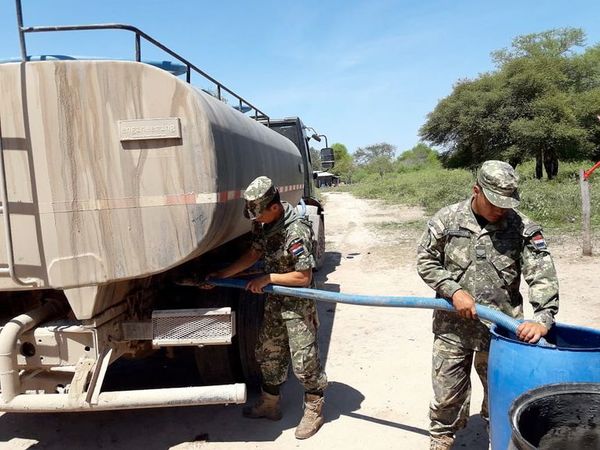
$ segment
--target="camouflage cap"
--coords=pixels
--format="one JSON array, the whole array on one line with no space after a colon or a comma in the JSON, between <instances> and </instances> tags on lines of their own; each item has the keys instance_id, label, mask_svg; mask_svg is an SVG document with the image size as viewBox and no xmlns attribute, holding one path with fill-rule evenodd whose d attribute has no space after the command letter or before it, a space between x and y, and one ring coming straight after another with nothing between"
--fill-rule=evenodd
<instances>
[{"instance_id":1,"label":"camouflage cap","mask_svg":"<svg viewBox=\"0 0 600 450\"><path fill-rule=\"evenodd\" d=\"M519 204L519 196L517 188L518 178L512 166L505 162L496 160L491 160L483 163L478 172L477 181L483 190L485 197L494 205L501 208L516 208Z\"/></svg>"},{"instance_id":2,"label":"camouflage cap","mask_svg":"<svg viewBox=\"0 0 600 450\"><path fill-rule=\"evenodd\" d=\"M265 176L260 176L253 180L244 192L244 198L246 201L244 212L245 217L254 220L263 212L276 195L277 191L271 179Z\"/></svg>"}]
</instances>

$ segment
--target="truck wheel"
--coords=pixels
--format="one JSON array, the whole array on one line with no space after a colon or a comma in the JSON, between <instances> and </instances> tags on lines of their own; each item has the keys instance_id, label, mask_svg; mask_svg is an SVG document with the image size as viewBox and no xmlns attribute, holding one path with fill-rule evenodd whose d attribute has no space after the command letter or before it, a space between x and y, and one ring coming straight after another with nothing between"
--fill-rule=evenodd
<instances>
[{"instance_id":1,"label":"truck wheel","mask_svg":"<svg viewBox=\"0 0 600 450\"><path fill-rule=\"evenodd\" d=\"M196 366L200 376L201 382L205 385L210 385L231 384L240 381L236 349L234 345L226 345L222 346L211 346L199 347L195 349L195 354Z\"/></svg>"},{"instance_id":2,"label":"truck wheel","mask_svg":"<svg viewBox=\"0 0 600 450\"><path fill-rule=\"evenodd\" d=\"M320 215L320 223L319 230L316 242L315 256L316 264L316 269L320 269L323 263L325 254L325 232L324 217Z\"/></svg>"},{"instance_id":3,"label":"truck wheel","mask_svg":"<svg viewBox=\"0 0 600 450\"><path fill-rule=\"evenodd\" d=\"M249 387L256 388L260 386L261 377L260 370L255 357L255 351L264 310L265 294L259 295L251 293L247 291L240 291L238 305L236 321L237 325L239 357L244 378Z\"/></svg>"},{"instance_id":4,"label":"truck wheel","mask_svg":"<svg viewBox=\"0 0 600 450\"><path fill-rule=\"evenodd\" d=\"M195 358L196 364L202 383L206 385L225 384L237 382L242 380L242 373L239 360L238 351L238 337L234 336L231 345L222 345L198 347L195 350ZM228 306L235 310L237 309L237 290L231 289L216 288L209 291L196 293L197 299L201 301L202 307L223 307Z\"/></svg>"}]
</instances>

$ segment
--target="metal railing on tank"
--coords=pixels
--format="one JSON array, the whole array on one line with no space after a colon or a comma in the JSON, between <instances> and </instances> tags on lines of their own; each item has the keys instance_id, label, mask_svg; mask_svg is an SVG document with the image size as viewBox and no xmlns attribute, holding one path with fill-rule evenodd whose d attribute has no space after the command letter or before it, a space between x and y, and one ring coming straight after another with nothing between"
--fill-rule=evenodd
<instances>
[{"instance_id":1,"label":"metal railing on tank","mask_svg":"<svg viewBox=\"0 0 600 450\"><path fill-rule=\"evenodd\" d=\"M226 92L237 100L238 104L235 108L241 112L254 111L252 117L256 120L262 120L270 123L269 116L239 95L212 77L184 58L136 27L130 25L117 23L111 24L72 25L60 26L23 26L23 18L21 0L15 0L20 43L21 58L24 63L28 60L25 37L26 33L54 32L63 31L106 30L123 30L135 33L135 61L141 62L141 42L142 38L156 47L170 55L186 67L186 81L191 84L191 76L192 70L215 85L216 92L216 96L219 100L223 100L223 92Z\"/></svg>"}]
</instances>

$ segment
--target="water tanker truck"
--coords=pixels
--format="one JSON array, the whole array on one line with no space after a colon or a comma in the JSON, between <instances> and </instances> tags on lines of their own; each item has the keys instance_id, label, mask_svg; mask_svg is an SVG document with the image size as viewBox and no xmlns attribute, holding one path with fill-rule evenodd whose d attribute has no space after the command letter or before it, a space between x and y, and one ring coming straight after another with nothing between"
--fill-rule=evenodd
<instances>
[{"instance_id":1,"label":"water tanker truck","mask_svg":"<svg viewBox=\"0 0 600 450\"><path fill-rule=\"evenodd\" d=\"M323 209L314 197L310 156L303 124L297 117L276 121L135 27L119 25L102 25L78 27L24 27L17 1L22 61L0 64L0 214L0 374L0 411L26 412L98 410L245 402L247 380L255 380L258 372L252 353L262 312L262 298L246 292L219 288L208 291L178 286L176 281L190 274L200 276L235 259L247 243L251 223L243 218L243 190L256 176L269 175L280 189L282 199L296 205L312 220L319 257L324 245ZM136 33L136 61L28 58L24 33L92 28L121 28ZM202 381L194 386L105 391L102 385L111 367L160 351L171 354L193 349ZM139 39L146 39L182 61L187 80L140 60ZM209 95L188 82L194 70L215 83L217 95ZM237 110L219 99L225 90L240 102ZM250 108L253 118L241 113Z\"/></svg>"}]
</instances>

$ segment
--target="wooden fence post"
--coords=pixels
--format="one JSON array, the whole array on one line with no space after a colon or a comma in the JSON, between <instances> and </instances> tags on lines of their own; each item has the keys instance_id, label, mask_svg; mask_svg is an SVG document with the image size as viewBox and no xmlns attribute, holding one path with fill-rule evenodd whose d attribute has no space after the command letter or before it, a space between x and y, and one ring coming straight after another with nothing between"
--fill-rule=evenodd
<instances>
[{"instance_id":1,"label":"wooden fence post","mask_svg":"<svg viewBox=\"0 0 600 450\"><path fill-rule=\"evenodd\" d=\"M584 178L584 170L580 168L580 182L582 205L582 252L584 256L592 256L591 230L591 223L589 182Z\"/></svg>"}]
</instances>

